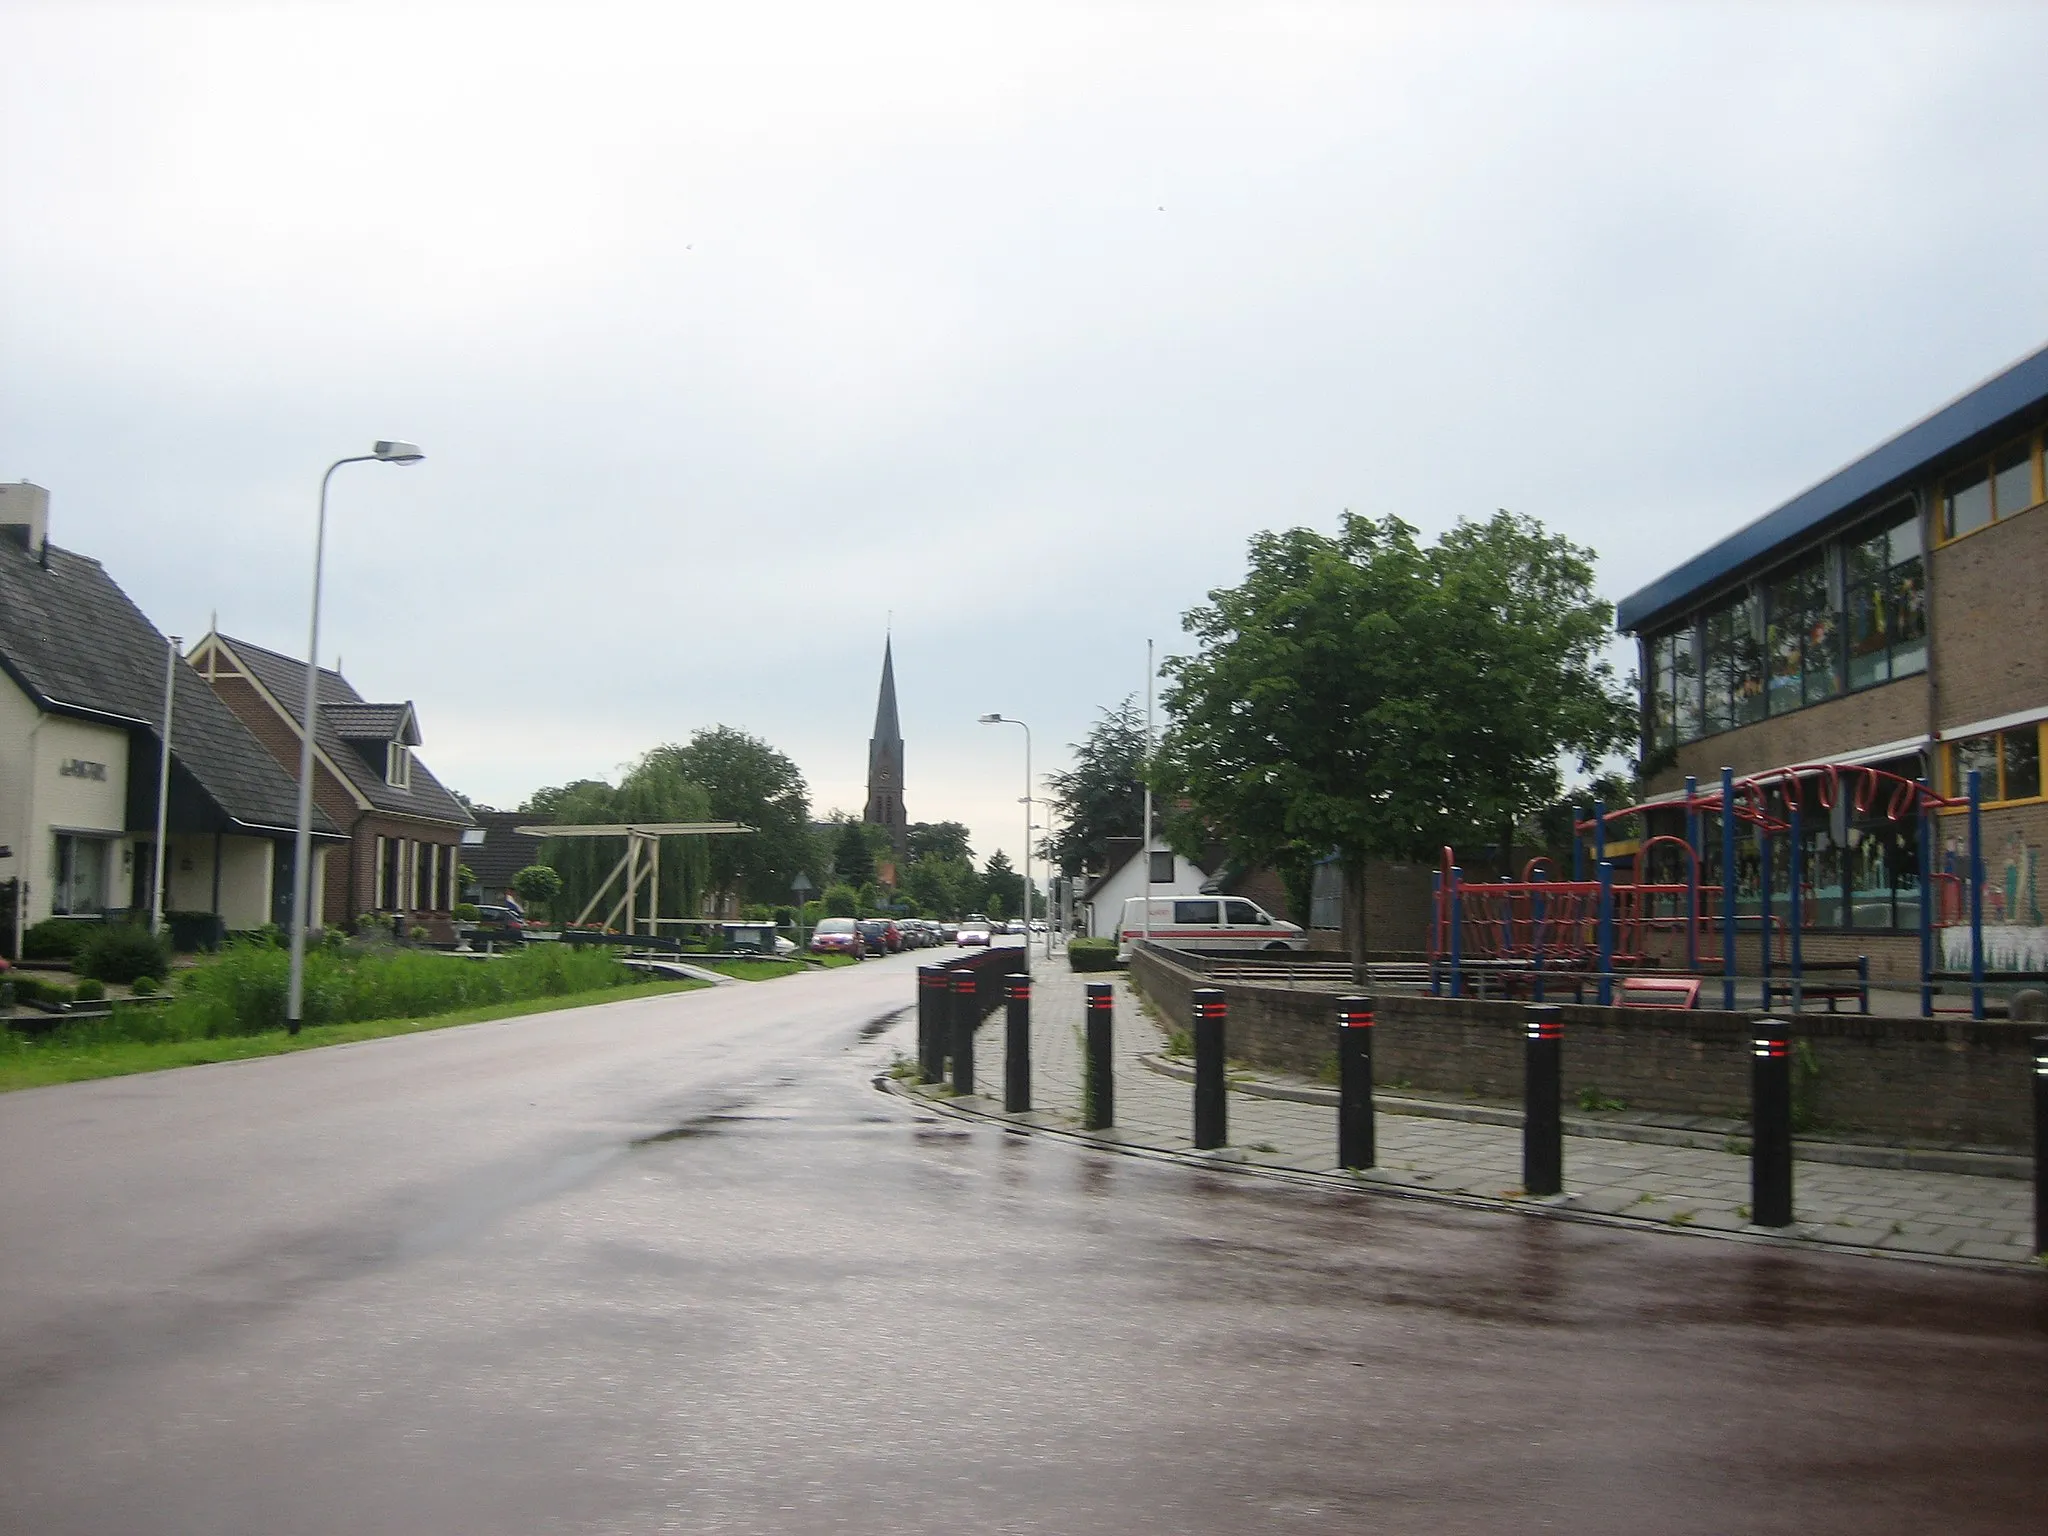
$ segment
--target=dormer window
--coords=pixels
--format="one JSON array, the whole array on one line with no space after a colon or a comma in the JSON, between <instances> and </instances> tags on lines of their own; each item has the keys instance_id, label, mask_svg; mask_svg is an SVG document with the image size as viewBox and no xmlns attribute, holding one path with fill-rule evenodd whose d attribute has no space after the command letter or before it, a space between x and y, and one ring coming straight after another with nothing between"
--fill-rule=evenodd
<instances>
[{"instance_id":1,"label":"dormer window","mask_svg":"<svg viewBox=\"0 0 2048 1536\"><path fill-rule=\"evenodd\" d=\"M400 742L387 743L387 758L385 778L388 785L401 789L410 789L411 748Z\"/></svg>"}]
</instances>

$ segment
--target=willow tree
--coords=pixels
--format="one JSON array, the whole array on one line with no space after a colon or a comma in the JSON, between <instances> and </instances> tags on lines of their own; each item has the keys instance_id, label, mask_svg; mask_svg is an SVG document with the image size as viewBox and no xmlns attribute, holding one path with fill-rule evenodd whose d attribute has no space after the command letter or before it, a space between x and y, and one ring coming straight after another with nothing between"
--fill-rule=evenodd
<instances>
[{"instance_id":1,"label":"willow tree","mask_svg":"<svg viewBox=\"0 0 2048 1536\"><path fill-rule=\"evenodd\" d=\"M1170 805L1169 832L1185 852L1204 839L1221 839L1236 863L1273 865L1304 902L1315 863L1335 851L1357 896L1368 861L1425 859L1442 845L1476 837L1510 856L1515 826L1561 794L1561 764L1574 760L1584 772L1635 737L1634 697L1602 656L1611 634L1612 609L1593 592L1593 555L1528 519L1503 512L1483 523L1461 522L1430 547L1401 519L1346 516L1336 536L1301 528L1254 537L1246 579L1184 615L1199 649L1166 663L1168 723L1156 772Z\"/></svg>"},{"instance_id":2,"label":"willow tree","mask_svg":"<svg viewBox=\"0 0 2048 1536\"><path fill-rule=\"evenodd\" d=\"M527 808L563 825L703 821L711 819L709 798L704 788L685 777L673 760L656 749L625 773L618 786L592 779L535 794ZM596 895L624 852L623 838L555 838L542 840L540 859L560 873L563 888L556 910L571 919ZM709 856L702 837L664 839L660 864L659 909L670 915L695 915L709 884Z\"/></svg>"}]
</instances>

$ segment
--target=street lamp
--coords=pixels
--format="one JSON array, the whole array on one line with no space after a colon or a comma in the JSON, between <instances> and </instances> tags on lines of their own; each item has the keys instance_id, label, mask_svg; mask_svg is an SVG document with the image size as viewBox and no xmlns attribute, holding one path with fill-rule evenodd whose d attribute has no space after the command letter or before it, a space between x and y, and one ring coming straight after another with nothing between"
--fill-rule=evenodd
<instances>
[{"instance_id":1,"label":"street lamp","mask_svg":"<svg viewBox=\"0 0 2048 1536\"><path fill-rule=\"evenodd\" d=\"M1024 947L1025 975L1031 975L1031 939L1030 920L1032 903L1031 860L1032 805L1031 740L1030 727L1024 722L995 713L979 716L979 723L1006 723L1018 725L1025 732L1025 829L1023 874L1024 878Z\"/></svg>"},{"instance_id":2,"label":"street lamp","mask_svg":"<svg viewBox=\"0 0 2048 1536\"><path fill-rule=\"evenodd\" d=\"M296 824L286 1029L294 1036L302 1029L304 960L310 887L312 789L317 698L320 605L327 493L333 472L344 464L373 461L407 465L421 461L425 454L413 443L380 439L370 454L343 458L331 464L323 476L320 489L302 731Z\"/></svg>"}]
</instances>

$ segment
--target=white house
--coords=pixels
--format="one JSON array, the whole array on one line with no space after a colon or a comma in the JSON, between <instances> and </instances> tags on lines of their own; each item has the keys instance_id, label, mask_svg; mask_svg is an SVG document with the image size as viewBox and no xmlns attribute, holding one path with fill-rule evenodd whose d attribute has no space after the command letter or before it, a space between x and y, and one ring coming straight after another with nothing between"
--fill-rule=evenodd
<instances>
[{"instance_id":1,"label":"white house","mask_svg":"<svg viewBox=\"0 0 2048 1536\"><path fill-rule=\"evenodd\" d=\"M296 785L243 725L139 611L97 561L48 543L48 491L22 482L0 486L0 851L0 897L11 898L7 939L16 954L22 929L50 916L92 917L150 906L166 675L174 680L165 868L166 908L214 914L226 930L255 928L288 916ZM315 809L316 856L340 838L332 821Z\"/></svg>"},{"instance_id":2,"label":"white house","mask_svg":"<svg viewBox=\"0 0 2048 1536\"><path fill-rule=\"evenodd\" d=\"M1086 886L1080 897L1082 923L1088 937L1115 938L1126 900L1135 897L1199 896L1212 877L1208 871L1169 850L1155 848L1150 855L1152 882L1147 887L1147 860L1140 856L1143 842L1137 838L1113 838L1109 840L1107 867Z\"/></svg>"}]
</instances>

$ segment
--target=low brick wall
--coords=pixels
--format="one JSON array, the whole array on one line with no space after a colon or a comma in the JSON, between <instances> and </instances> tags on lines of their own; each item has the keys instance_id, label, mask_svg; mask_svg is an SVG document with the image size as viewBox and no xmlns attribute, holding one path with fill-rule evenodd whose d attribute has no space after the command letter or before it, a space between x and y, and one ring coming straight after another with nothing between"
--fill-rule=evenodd
<instances>
[{"instance_id":1,"label":"low brick wall","mask_svg":"<svg viewBox=\"0 0 2048 1536\"><path fill-rule=\"evenodd\" d=\"M2020 1150L2031 1145L2031 1038L2039 1025L1808 1014L1794 1021L1800 1097L1816 1127L1913 1142L1959 1143ZM1564 1072L1568 1099L1588 1086L1639 1111L1747 1118L1749 1111L1750 1037L1758 1013L1616 1009L1565 1003ZM1521 1097L1525 1009L1518 1003L1390 993L1378 997L1374 1049L1377 1082L1513 1102ZM1236 1060L1310 1076L1322 1072L1336 1053L1334 994L1261 984L1227 983L1229 1055ZM1141 944L1131 959L1131 980L1177 1028L1191 1019L1191 993L1211 981L1182 957Z\"/></svg>"}]
</instances>

